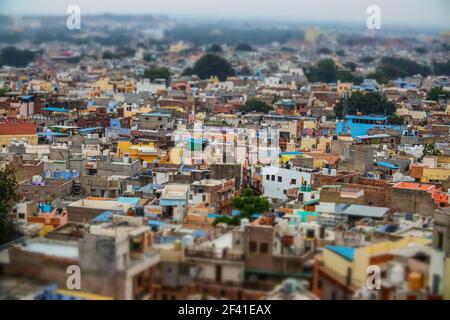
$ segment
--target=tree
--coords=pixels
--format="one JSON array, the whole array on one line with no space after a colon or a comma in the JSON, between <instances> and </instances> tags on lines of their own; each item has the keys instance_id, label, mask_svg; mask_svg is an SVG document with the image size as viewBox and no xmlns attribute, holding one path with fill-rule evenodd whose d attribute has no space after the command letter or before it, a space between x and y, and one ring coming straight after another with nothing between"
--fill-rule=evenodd
<instances>
[{"instance_id":1,"label":"tree","mask_svg":"<svg viewBox=\"0 0 450 320\"><path fill-rule=\"evenodd\" d=\"M335 54L336 52L336 56L337 55L341 57L344 57L346 55L344 50L342 49L338 49L340 50L336 50Z\"/></svg>"},{"instance_id":2,"label":"tree","mask_svg":"<svg viewBox=\"0 0 450 320\"><path fill-rule=\"evenodd\" d=\"M209 53L221 53L223 52L222 47L218 44L214 44L210 46L206 51Z\"/></svg>"},{"instance_id":3,"label":"tree","mask_svg":"<svg viewBox=\"0 0 450 320\"><path fill-rule=\"evenodd\" d=\"M404 125L406 123L406 119L402 116L395 114L394 114L389 117L388 122L393 125Z\"/></svg>"},{"instance_id":4,"label":"tree","mask_svg":"<svg viewBox=\"0 0 450 320\"><path fill-rule=\"evenodd\" d=\"M194 74L198 76L201 80L212 78L210 77L217 76L220 81L225 81L227 77L235 75L235 71L227 60L216 55L212 54L207 54L203 56L194 64L193 68L187 69L184 70L183 75L190 75Z\"/></svg>"},{"instance_id":5,"label":"tree","mask_svg":"<svg viewBox=\"0 0 450 320\"><path fill-rule=\"evenodd\" d=\"M331 50L325 47L321 48L317 51L319 54L331 54L332 52Z\"/></svg>"},{"instance_id":6,"label":"tree","mask_svg":"<svg viewBox=\"0 0 450 320\"><path fill-rule=\"evenodd\" d=\"M243 43L241 43L236 46L235 51L243 51L247 52L254 51L254 50L249 44Z\"/></svg>"},{"instance_id":7,"label":"tree","mask_svg":"<svg viewBox=\"0 0 450 320\"><path fill-rule=\"evenodd\" d=\"M424 147L423 151L423 155L425 156L429 155L433 156L437 156L441 154L441 152L437 149L436 148L434 144L426 144Z\"/></svg>"},{"instance_id":8,"label":"tree","mask_svg":"<svg viewBox=\"0 0 450 320\"><path fill-rule=\"evenodd\" d=\"M227 216L221 216L214 219L213 225L215 226L219 223L224 223L228 225L237 226L239 226L241 221L240 216L235 216L231 217Z\"/></svg>"},{"instance_id":9,"label":"tree","mask_svg":"<svg viewBox=\"0 0 450 320\"><path fill-rule=\"evenodd\" d=\"M26 50L21 50L14 47L6 47L1 51L0 56L0 67L4 65L16 67L24 67L33 61L35 55L32 51Z\"/></svg>"},{"instance_id":10,"label":"tree","mask_svg":"<svg viewBox=\"0 0 450 320\"><path fill-rule=\"evenodd\" d=\"M268 104L263 101L255 99L248 99L244 105L240 108L240 111L244 113L256 112L263 113L267 113L272 109Z\"/></svg>"},{"instance_id":11,"label":"tree","mask_svg":"<svg viewBox=\"0 0 450 320\"><path fill-rule=\"evenodd\" d=\"M335 82L337 78L337 68L333 60L329 59L324 59L319 61L317 65L309 68L306 73L307 78L311 82Z\"/></svg>"},{"instance_id":12,"label":"tree","mask_svg":"<svg viewBox=\"0 0 450 320\"><path fill-rule=\"evenodd\" d=\"M440 63L438 62L433 62L433 74L436 75L441 75L450 76L450 60L446 60L448 61Z\"/></svg>"},{"instance_id":13,"label":"tree","mask_svg":"<svg viewBox=\"0 0 450 320\"><path fill-rule=\"evenodd\" d=\"M366 93L360 92L353 92L347 102L347 114L355 115L359 112L365 115L372 114L378 114L393 115L395 112L395 104L388 101L386 97L377 92L370 92ZM344 111L344 105L345 101L341 99L336 105L334 109L337 118L342 118L345 116Z\"/></svg>"},{"instance_id":14,"label":"tree","mask_svg":"<svg viewBox=\"0 0 450 320\"><path fill-rule=\"evenodd\" d=\"M389 81L390 80L386 73L383 71L378 69L374 72L367 75L367 78L376 80L379 84L387 84Z\"/></svg>"},{"instance_id":15,"label":"tree","mask_svg":"<svg viewBox=\"0 0 450 320\"><path fill-rule=\"evenodd\" d=\"M443 96L445 100L446 99L450 98L450 92L443 90L443 88L439 87L433 87L428 93L428 98L429 100L438 101L440 98L440 96Z\"/></svg>"},{"instance_id":16,"label":"tree","mask_svg":"<svg viewBox=\"0 0 450 320\"><path fill-rule=\"evenodd\" d=\"M115 54L108 50L104 52L103 51L102 58L102 59L107 60L115 59L116 58Z\"/></svg>"},{"instance_id":17,"label":"tree","mask_svg":"<svg viewBox=\"0 0 450 320\"><path fill-rule=\"evenodd\" d=\"M389 57L383 57L377 70L382 72L390 79L402 77L411 76L418 74L426 76L430 74L431 70L428 66L420 64L408 59L403 58Z\"/></svg>"},{"instance_id":18,"label":"tree","mask_svg":"<svg viewBox=\"0 0 450 320\"><path fill-rule=\"evenodd\" d=\"M241 194L233 199L232 202L233 207L240 210L240 218L250 218L252 214L258 213L263 214L270 210L270 206L269 201L265 198L254 194L253 190L249 188L245 188Z\"/></svg>"},{"instance_id":19,"label":"tree","mask_svg":"<svg viewBox=\"0 0 450 320\"><path fill-rule=\"evenodd\" d=\"M0 97L1 97L5 96L6 93L11 91L11 88L9 87L3 87L1 88L0 89Z\"/></svg>"},{"instance_id":20,"label":"tree","mask_svg":"<svg viewBox=\"0 0 450 320\"><path fill-rule=\"evenodd\" d=\"M16 202L19 201L18 186L15 174L14 168L10 165L4 165L0 170L0 238L0 244L10 241L12 239L14 230L12 221L11 212Z\"/></svg>"},{"instance_id":21,"label":"tree","mask_svg":"<svg viewBox=\"0 0 450 320\"><path fill-rule=\"evenodd\" d=\"M347 68L352 72L354 72L355 71L357 66L355 62L353 62L349 61L351 62L347 62L343 65Z\"/></svg>"},{"instance_id":22,"label":"tree","mask_svg":"<svg viewBox=\"0 0 450 320\"><path fill-rule=\"evenodd\" d=\"M375 59L374 57L366 56L365 56L361 58L360 61L362 63L367 64L372 63Z\"/></svg>"},{"instance_id":23,"label":"tree","mask_svg":"<svg viewBox=\"0 0 450 320\"><path fill-rule=\"evenodd\" d=\"M150 69L145 70L144 74L144 78L150 79L150 81L154 81L156 79L165 79L167 84L171 81L170 80L171 75L169 69L165 67L161 67L154 65L149 68Z\"/></svg>"},{"instance_id":24,"label":"tree","mask_svg":"<svg viewBox=\"0 0 450 320\"><path fill-rule=\"evenodd\" d=\"M418 54L426 54L428 51L426 48L422 47L418 47L414 49Z\"/></svg>"},{"instance_id":25,"label":"tree","mask_svg":"<svg viewBox=\"0 0 450 320\"><path fill-rule=\"evenodd\" d=\"M352 73L348 71L338 71L336 74L336 78L342 82L352 82L354 81L354 77Z\"/></svg>"}]
</instances>

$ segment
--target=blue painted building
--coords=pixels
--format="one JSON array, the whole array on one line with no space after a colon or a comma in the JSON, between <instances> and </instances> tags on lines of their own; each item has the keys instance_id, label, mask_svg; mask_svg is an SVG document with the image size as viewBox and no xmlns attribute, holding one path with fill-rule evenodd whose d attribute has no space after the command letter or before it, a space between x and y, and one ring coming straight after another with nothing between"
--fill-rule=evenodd
<instances>
[{"instance_id":1,"label":"blue painted building","mask_svg":"<svg viewBox=\"0 0 450 320\"><path fill-rule=\"evenodd\" d=\"M399 131L402 130L402 126L398 125L394 125L388 124L388 116L372 115L365 115L361 116L351 115L346 115L344 120L338 120L336 123L336 135L349 135L354 138L360 136L367 135L369 130L374 128L378 128L383 129L388 128Z\"/></svg>"}]
</instances>

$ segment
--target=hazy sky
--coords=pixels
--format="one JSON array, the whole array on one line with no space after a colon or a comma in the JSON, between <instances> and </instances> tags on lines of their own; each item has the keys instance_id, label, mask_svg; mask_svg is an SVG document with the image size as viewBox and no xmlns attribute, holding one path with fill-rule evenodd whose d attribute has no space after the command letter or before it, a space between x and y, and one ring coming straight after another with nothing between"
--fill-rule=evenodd
<instances>
[{"instance_id":1,"label":"hazy sky","mask_svg":"<svg viewBox=\"0 0 450 320\"><path fill-rule=\"evenodd\" d=\"M369 5L378 5L381 9L382 24L421 27L436 27L450 29L450 0L444 0L0 0L0 13L12 15L31 15L36 14L65 15L67 7L71 4L78 5L82 13L93 14L100 13L133 14L165 14L178 16L233 17L272 18L277 19L284 18L290 21L309 22L313 21L334 22L346 22L365 23L367 18L366 9Z\"/></svg>"}]
</instances>

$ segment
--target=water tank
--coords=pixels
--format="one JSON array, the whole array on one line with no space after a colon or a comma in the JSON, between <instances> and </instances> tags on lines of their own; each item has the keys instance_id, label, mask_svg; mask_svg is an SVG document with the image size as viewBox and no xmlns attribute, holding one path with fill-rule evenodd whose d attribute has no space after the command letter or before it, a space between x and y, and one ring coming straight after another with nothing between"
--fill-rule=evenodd
<instances>
[{"instance_id":1,"label":"water tank","mask_svg":"<svg viewBox=\"0 0 450 320\"><path fill-rule=\"evenodd\" d=\"M396 286L397 286L403 283L404 279L404 268L401 264L397 263L391 268L389 276L389 281L395 285Z\"/></svg>"},{"instance_id":2,"label":"water tank","mask_svg":"<svg viewBox=\"0 0 450 320\"><path fill-rule=\"evenodd\" d=\"M294 293L297 289L297 280L292 278L285 280L283 283L282 292L286 294L290 294Z\"/></svg>"},{"instance_id":3,"label":"water tank","mask_svg":"<svg viewBox=\"0 0 450 320\"><path fill-rule=\"evenodd\" d=\"M422 280L422 276L420 273L416 272L413 272L409 274L408 278L408 282L410 290L419 290L421 287Z\"/></svg>"},{"instance_id":4,"label":"water tank","mask_svg":"<svg viewBox=\"0 0 450 320\"><path fill-rule=\"evenodd\" d=\"M241 226L244 226L249 224L250 222L248 218L244 218L242 219L241 220Z\"/></svg>"},{"instance_id":5,"label":"water tank","mask_svg":"<svg viewBox=\"0 0 450 320\"><path fill-rule=\"evenodd\" d=\"M194 237L191 235L184 235L182 239L182 243L183 247L189 247L194 245Z\"/></svg>"},{"instance_id":6,"label":"water tank","mask_svg":"<svg viewBox=\"0 0 450 320\"><path fill-rule=\"evenodd\" d=\"M147 161L143 161L143 168L147 168L148 164L148 162Z\"/></svg>"},{"instance_id":7,"label":"water tank","mask_svg":"<svg viewBox=\"0 0 450 320\"><path fill-rule=\"evenodd\" d=\"M331 171L331 175L334 176L338 175L337 174L337 170L336 169L332 169Z\"/></svg>"},{"instance_id":8,"label":"water tank","mask_svg":"<svg viewBox=\"0 0 450 320\"><path fill-rule=\"evenodd\" d=\"M174 250L176 251L180 251L182 247L182 244L180 240L176 240L173 242Z\"/></svg>"}]
</instances>

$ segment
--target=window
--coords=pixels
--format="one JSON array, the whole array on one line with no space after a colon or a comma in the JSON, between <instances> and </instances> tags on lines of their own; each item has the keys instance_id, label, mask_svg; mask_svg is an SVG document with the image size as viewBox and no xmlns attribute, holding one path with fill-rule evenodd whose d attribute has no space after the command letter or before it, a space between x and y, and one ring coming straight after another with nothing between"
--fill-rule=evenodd
<instances>
[{"instance_id":1,"label":"window","mask_svg":"<svg viewBox=\"0 0 450 320\"><path fill-rule=\"evenodd\" d=\"M268 243L264 242L263 242L261 243L260 244L260 253L263 254L267 254L269 250L269 246Z\"/></svg>"},{"instance_id":2,"label":"window","mask_svg":"<svg viewBox=\"0 0 450 320\"><path fill-rule=\"evenodd\" d=\"M290 185L291 184L292 185L296 185L297 181L296 183L296 179L291 179Z\"/></svg>"},{"instance_id":3,"label":"window","mask_svg":"<svg viewBox=\"0 0 450 320\"><path fill-rule=\"evenodd\" d=\"M285 188L283 191L284 196L285 195L287 194L287 190Z\"/></svg>"},{"instance_id":4,"label":"window","mask_svg":"<svg viewBox=\"0 0 450 320\"><path fill-rule=\"evenodd\" d=\"M266 176L266 180L270 180L270 175L267 174Z\"/></svg>"},{"instance_id":5,"label":"window","mask_svg":"<svg viewBox=\"0 0 450 320\"><path fill-rule=\"evenodd\" d=\"M280 176L278 176L278 182L282 183L280 182L282 182L282 177Z\"/></svg>"},{"instance_id":6,"label":"window","mask_svg":"<svg viewBox=\"0 0 450 320\"><path fill-rule=\"evenodd\" d=\"M193 200L193 195L191 193L189 196L189 200Z\"/></svg>"},{"instance_id":7,"label":"window","mask_svg":"<svg viewBox=\"0 0 450 320\"><path fill-rule=\"evenodd\" d=\"M437 249L439 250L443 250L443 243L444 239L443 234L442 232L438 232L437 235Z\"/></svg>"},{"instance_id":8,"label":"window","mask_svg":"<svg viewBox=\"0 0 450 320\"><path fill-rule=\"evenodd\" d=\"M275 175L272 175L271 178L272 181L275 181Z\"/></svg>"},{"instance_id":9,"label":"window","mask_svg":"<svg viewBox=\"0 0 450 320\"><path fill-rule=\"evenodd\" d=\"M202 202L206 202L206 195L202 195Z\"/></svg>"},{"instance_id":10,"label":"window","mask_svg":"<svg viewBox=\"0 0 450 320\"><path fill-rule=\"evenodd\" d=\"M257 250L257 243L254 241L250 241L249 244L249 251L252 252L256 252Z\"/></svg>"}]
</instances>

